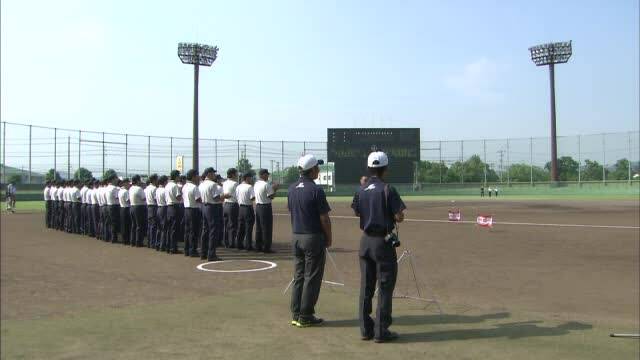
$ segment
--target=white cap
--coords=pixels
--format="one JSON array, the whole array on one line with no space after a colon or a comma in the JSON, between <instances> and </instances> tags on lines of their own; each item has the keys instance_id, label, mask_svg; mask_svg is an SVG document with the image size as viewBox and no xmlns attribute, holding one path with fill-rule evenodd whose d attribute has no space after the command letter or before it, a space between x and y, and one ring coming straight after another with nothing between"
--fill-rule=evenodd
<instances>
[{"instance_id":1,"label":"white cap","mask_svg":"<svg viewBox=\"0 0 640 360\"><path fill-rule=\"evenodd\" d=\"M315 156L310 154L306 154L299 158L297 166L303 170L303 171L308 170L312 168L317 165L321 165L324 164L324 160L317 160Z\"/></svg>"},{"instance_id":2,"label":"white cap","mask_svg":"<svg viewBox=\"0 0 640 360\"><path fill-rule=\"evenodd\" d=\"M367 166L371 168L378 168L382 167L387 166L389 162L387 156L384 152L378 151L369 154L367 162Z\"/></svg>"}]
</instances>

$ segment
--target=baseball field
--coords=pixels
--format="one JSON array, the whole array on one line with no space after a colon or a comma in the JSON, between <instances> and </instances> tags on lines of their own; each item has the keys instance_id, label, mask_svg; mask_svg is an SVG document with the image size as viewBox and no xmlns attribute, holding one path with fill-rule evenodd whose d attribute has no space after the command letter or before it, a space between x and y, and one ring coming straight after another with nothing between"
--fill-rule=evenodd
<instances>
[{"instance_id":1,"label":"baseball field","mask_svg":"<svg viewBox=\"0 0 640 360\"><path fill-rule=\"evenodd\" d=\"M396 293L438 301L429 303L410 299L395 299L393 329L402 336L396 343L380 344L360 340L357 315L359 272L357 253L360 231L346 199L331 199L334 245L329 251L336 267L328 260L317 312L327 322L321 327L300 329L289 326L289 293L282 294L292 275L292 262L289 250L290 224L283 201L275 203L274 237L276 253L267 255L221 249L219 255L230 262L206 265L205 269L231 271L261 268L266 265L246 260L262 260L277 264L275 268L250 272L214 272L198 270L199 259L161 253L145 248L133 248L46 229L41 202L19 203L17 214L1 214L1 359L373 359L637 359L640 355L640 340L608 337L610 333L638 333L640 326L640 206L637 198L615 199L570 199L526 198L486 199L456 198L455 204L446 198L407 198L407 221L401 225L399 254L408 249L411 261L401 262ZM486 229L475 225L476 214L493 214L494 226ZM454 206L461 210L465 223L447 222L447 211ZM413 281L412 262L418 285Z\"/></svg>"}]
</instances>

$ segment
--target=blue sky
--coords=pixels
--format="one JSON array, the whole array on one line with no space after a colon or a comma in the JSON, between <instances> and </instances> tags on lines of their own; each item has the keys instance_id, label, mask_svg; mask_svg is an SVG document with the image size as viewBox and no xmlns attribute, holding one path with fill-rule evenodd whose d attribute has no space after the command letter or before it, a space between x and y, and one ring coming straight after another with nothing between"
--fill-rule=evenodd
<instances>
[{"instance_id":1,"label":"blue sky","mask_svg":"<svg viewBox=\"0 0 640 360\"><path fill-rule=\"evenodd\" d=\"M548 69L532 65L527 47L543 42L573 40L574 54L569 63L556 67L558 134L565 135L638 130L639 113L639 8L636 0L597 1L241 1L48 1L6 0L2 1L1 74L1 116L4 121L90 130L178 136L191 136L193 69L181 64L176 54L177 43L187 40L220 46L218 61L200 72L200 132L202 137L278 140L325 140L327 127L421 127L423 140L547 136L549 132Z\"/></svg>"}]
</instances>

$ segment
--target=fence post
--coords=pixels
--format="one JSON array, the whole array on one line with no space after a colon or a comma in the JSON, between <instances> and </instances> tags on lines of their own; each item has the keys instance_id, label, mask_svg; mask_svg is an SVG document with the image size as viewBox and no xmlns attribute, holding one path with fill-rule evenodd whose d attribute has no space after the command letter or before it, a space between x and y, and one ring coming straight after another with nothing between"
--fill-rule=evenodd
<instances>
[{"instance_id":1,"label":"fence post","mask_svg":"<svg viewBox=\"0 0 640 360\"><path fill-rule=\"evenodd\" d=\"M285 166L284 163L284 141L281 141L281 165L282 163L281 169L281 173L280 171L281 177L281 183L284 182L284 174L283 174Z\"/></svg>"},{"instance_id":2,"label":"fence post","mask_svg":"<svg viewBox=\"0 0 640 360\"><path fill-rule=\"evenodd\" d=\"M606 170L605 172L606 165L605 167L606 159L605 138L605 134L603 132L602 137L603 155L602 173L603 177L603 183L606 184Z\"/></svg>"},{"instance_id":3,"label":"fence post","mask_svg":"<svg viewBox=\"0 0 640 360\"><path fill-rule=\"evenodd\" d=\"M172 169L173 165L173 137L170 137L170 162L169 173Z\"/></svg>"},{"instance_id":4,"label":"fence post","mask_svg":"<svg viewBox=\"0 0 640 360\"><path fill-rule=\"evenodd\" d=\"M3 131L2 152L2 184L6 183L6 145L6 122L3 122Z\"/></svg>"},{"instance_id":5,"label":"fence post","mask_svg":"<svg viewBox=\"0 0 640 360\"><path fill-rule=\"evenodd\" d=\"M105 172L105 134L106 133L102 132L102 176L104 176Z\"/></svg>"},{"instance_id":6,"label":"fence post","mask_svg":"<svg viewBox=\"0 0 640 360\"><path fill-rule=\"evenodd\" d=\"M28 183L31 184L32 161L32 125L29 125L29 150L28 173Z\"/></svg>"},{"instance_id":7,"label":"fence post","mask_svg":"<svg viewBox=\"0 0 640 360\"><path fill-rule=\"evenodd\" d=\"M260 139L259 144L259 168L262 169L262 142Z\"/></svg>"},{"instance_id":8,"label":"fence post","mask_svg":"<svg viewBox=\"0 0 640 360\"><path fill-rule=\"evenodd\" d=\"M57 181L56 175L57 171L57 128L54 128L54 168L53 166L54 172L53 177L53 181Z\"/></svg>"},{"instance_id":9,"label":"fence post","mask_svg":"<svg viewBox=\"0 0 640 360\"><path fill-rule=\"evenodd\" d=\"M148 137L147 155L147 175L149 178L150 174L150 154L151 140L150 142L151 137L149 135Z\"/></svg>"},{"instance_id":10,"label":"fence post","mask_svg":"<svg viewBox=\"0 0 640 360\"><path fill-rule=\"evenodd\" d=\"M215 168L218 169L218 162L217 164L218 158L218 150L217 139L214 139L214 143L215 157Z\"/></svg>"},{"instance_id":11,"label":"fence post","mask_svg":"<svg viewBox=\"0 0 640 360\"><path fill-rule=\"evenodd\" d=\"M581 137L582 136L578 135L578 180L579 186L581 183Z\"/></svg>"},{"instance_id":12,"label":"fence post","mask_svg":"<svg viewBox=\"0 0 640 360\"><path fill-rule=\"evenodd\" d=\"M78 168L82 167L81 166L81 137L82 131L80 130L78 130L79 137L78 138L79 143L78 144Z\"/></svg>"},{"instance_id":13,"label":"fence post","mask_svg":"<svg viewBox=\"0 0 640 360\"><path fill-rule=\"evenodd\" d=\"M464 142L463 140L459 141L461 142L461 183L464 184Z\"/></svg>"},{"instance_id":14,"label":"fence post","mask_svg":"<svg viewBox=\"0 0 640 360\"><path fill-rule=\"evenodd\" d=\"M509 187L510 185L510 142L508 138L506 141L507 163L507 183Z\"/></svg>"},{"instance_id":15,"label":"fence post","mask_svg":"<svg viewBox=\"0 0 640 360\"><path fill-rule=\"evenodd\" d=\"M125 177L128 178L128 134L125 134Z\"/></svg>"},{"instance_id":16,"label":"fence post","mask_svg":"<svg viewBox=\"0 0 640 360\"><path fill-rule=\"evenodd\" d=\"M439 141L439 163L440 161L439 168L439 175L440 179L439 180L441 185L442 183L442 168L443 164L442 159L442 141Z\"/></svg>"},{"instance_id":17,"label":"fence post","mask_svg":"<svg viewBox=\"0 0 640 360\"><path fill-rule=\"evenodd\" d=\"M486 152L486 140L483 140L483 146L484 158L483 160L484 164L483 168L484 176L484 184L486 187L487 179L487 171Z\"/></svg>"},{"instance_id":18,"label":"fence post","mask_svg":"<svg viewBox=\"0 0 640 360\"><path fill-rule=\"evenodd\" d=\"M632 157L631 150L631 138L632 134L630 131L628 134L628 150L629 154L628 165L628 184L631 185L631 160L632 162L631 155Z\"/></svg>"},{"instance_id":19,"label":"fence post","mask_svg":"<svg viewBox=\"0 0 640 360\"><path fill-rule=\"evenodd\" d=\"M71 179L70 172L71 167L70 160L70 136L68 136L68 148L67 165L68 174L67 179L69 180Z\"/></svg>"},{"instance_id":20,"label":"fence post","mask_svg":"<svg viewBox=\"0 0 640 360\"><path fill-rule=\"evenodd\" d=\"M240 140L237 140L237 164L239 164L240 156Z\"/></svg>"},{"instance_id":21,"label":"fence post","mask_svg":"<svg viewBox=\"0 0 640 360\"><path fill-rule=\"evenodd\" d=\"M530 184L532 187L533 183L533 149L532 136L530 139Z\"/></svg>"}]
</instances>

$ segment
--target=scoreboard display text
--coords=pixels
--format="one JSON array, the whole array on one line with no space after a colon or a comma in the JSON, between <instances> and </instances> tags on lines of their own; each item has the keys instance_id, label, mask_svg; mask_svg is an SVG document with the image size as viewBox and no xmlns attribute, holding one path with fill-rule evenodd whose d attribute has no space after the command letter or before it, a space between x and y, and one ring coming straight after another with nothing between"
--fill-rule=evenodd
<instances>
[{"instance_id":1,"label":"scoreboard display text","mask_svg":"<svg viewBox=\"0 0 640 360\"><path fill-rule=\"evenodd\" d=\"M360 177L367 174L367 158L370 152L378 150L384 152L388 155L390 164L386 179L390 183L412 183L416 161L420 161L420 128L388 128L384 129L378 128L371 129L363 128L335 128L328 129L327 144L327 160L335 163L335 178L337 184L353 184L358 182Z\"/></svg>"}]
</instances>

